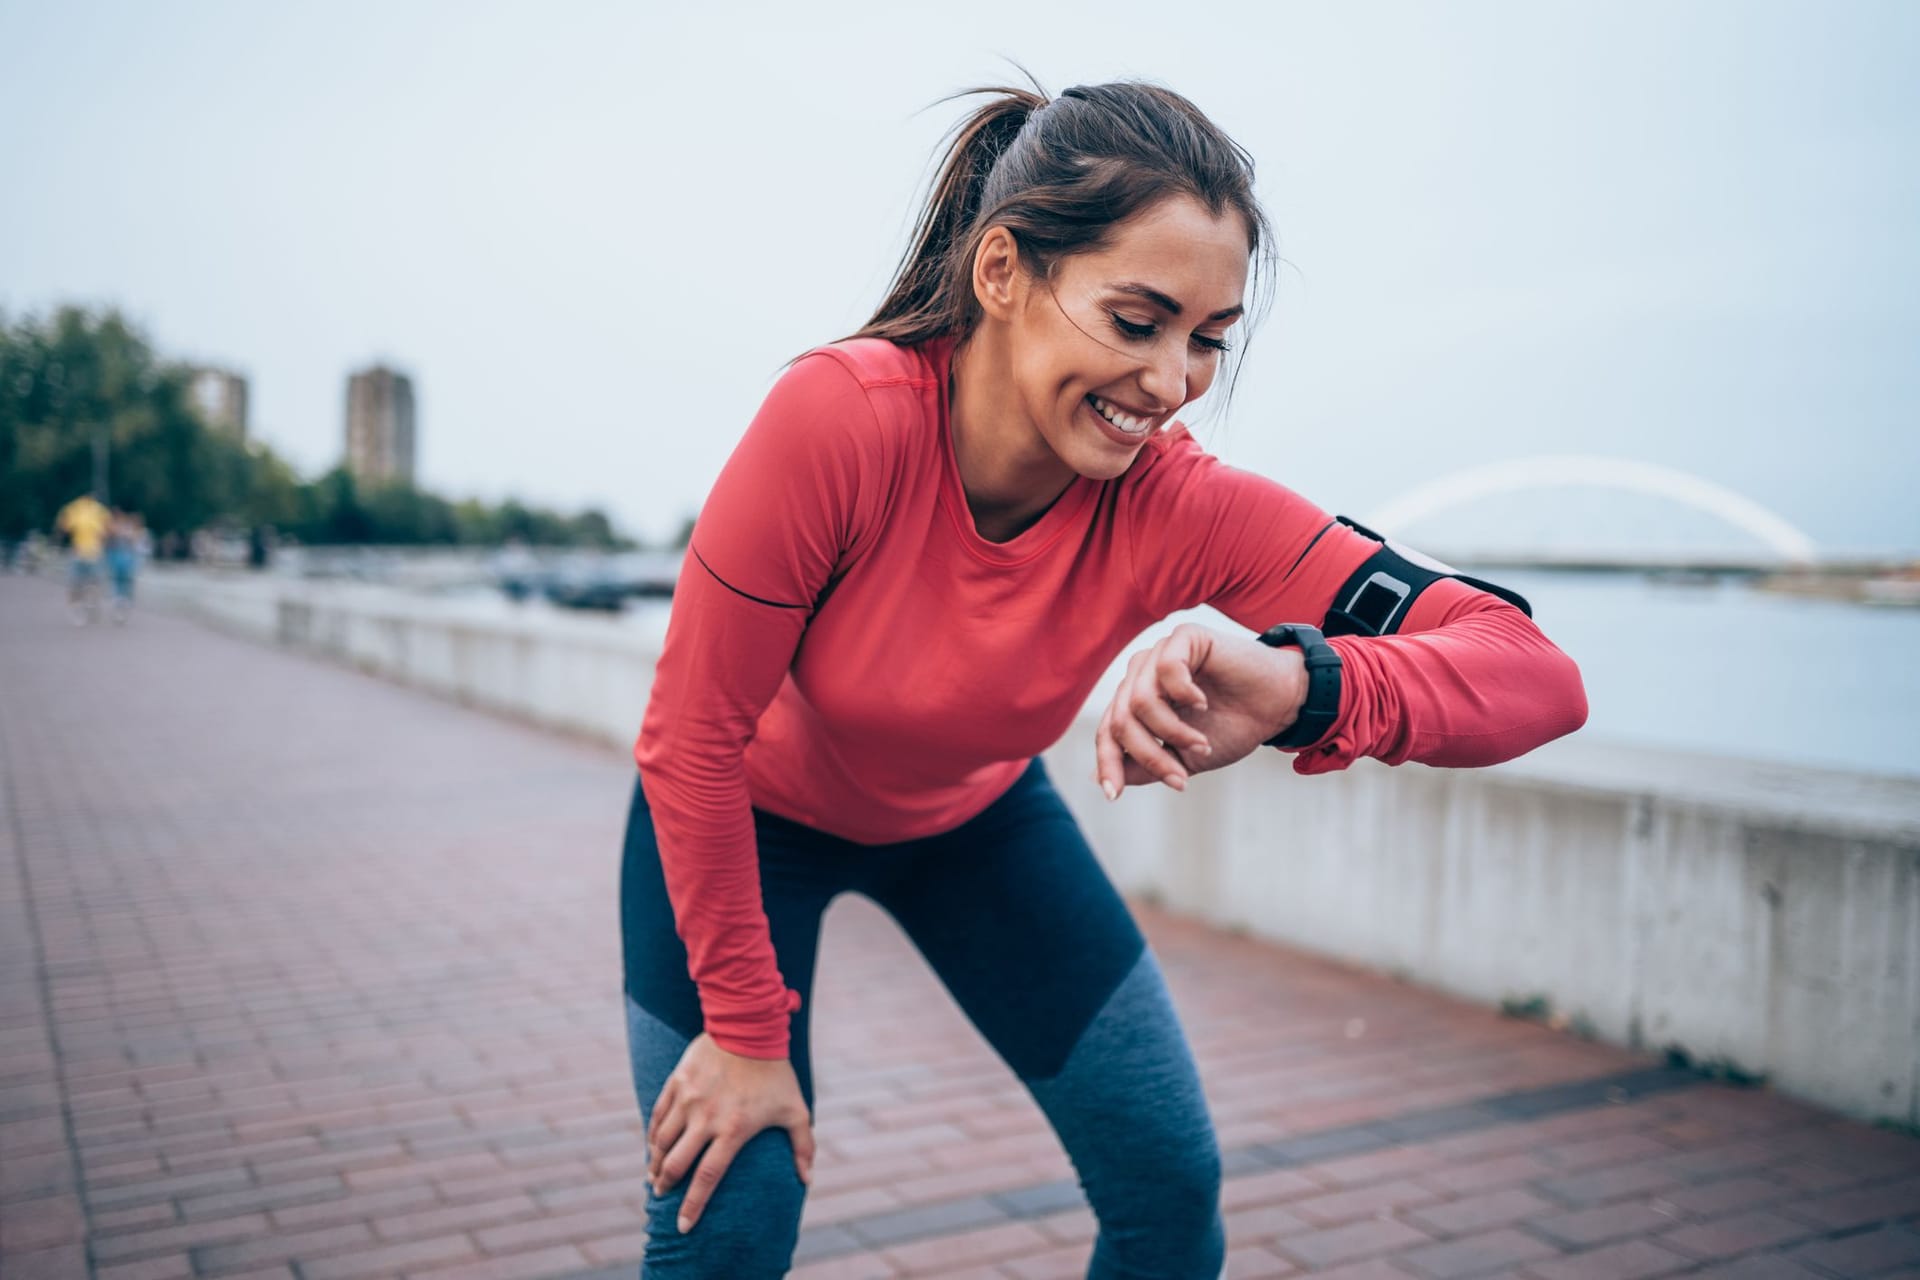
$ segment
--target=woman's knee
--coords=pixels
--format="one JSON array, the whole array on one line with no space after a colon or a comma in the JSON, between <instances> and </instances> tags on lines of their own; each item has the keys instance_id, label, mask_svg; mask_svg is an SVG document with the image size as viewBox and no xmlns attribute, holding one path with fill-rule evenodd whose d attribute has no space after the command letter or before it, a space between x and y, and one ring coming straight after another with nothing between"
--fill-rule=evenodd
<instances>
[{"instance_id":1,"label":"woman's knee","mask_svg":"<svg viewBox=\"0 0 1920 1280\"><path fill-rule=\"evenodd\" d=\"M699 1221L684 1235L676 1223L690 1182L684 1179L664 1196L647 1195L648 1239L642 1276L662 1280L748 1280L785 1276L797 1238L805 1189L798 1177L790 1137L784 1129L767 1129L741 1147L706 1204ZM688 1044L689 1036L655 1016L630 997L626 1000L630 1056L643 1120L650 1124L654 1101Z\"/></svg>"},{"instance_id":2,"label":"woman's knee","mask_svg":"<svg viewBox=\"0 0 1920 1280\"><path fill-rule=\"evenodd\" d=\"M1178 1275L1214 1276L1226 1250L1220 1211L1221 1165L1217 1148L1211 1141L1196 1143L1191 1133L1181 1141L1171 1139L1152 1162L1134 1165L1116 1176L1110 1172L1095 1203L1103 1243L1111 1250L1114 1262L1127 1264L1112 1271L1114 1275L1156 1274L1154 1267L1176 1266Z\"/></svg>"},{"instance_id":3,"label":"woman's knee","mask_svg":"<svg viewBox=\"0 0 1920 1280\"><path fill-rule=\"evenodd\" d=\"M684 1179L664 1196L647 1195L649 1237L642 1273L643 1280L774 1280L787 1274L798 1237L805 1190L797 1174L791 1140L785 1130L769 1128L742 1147L709 1198L698 1222L683 1235L676 1223L690 1181Z\"/></svg>"},{"instance_id":4,"label":"woman's knee","mask_svg":"<svg viewBox=\"0 0 1920 1280\"><path fill-rule=\"evenodd\" d=\"M1222 1182L1222 1167L1218 1149L1208 1132L1206 1141L1198 1141L1192 1132L1184 1136L1185 1151L1177 1146L1166 1148L1152 1179L1155 1200L1169 1218L1192 1224L1205 1224L1218 1214Z\"/></svg>"},{"instance_id":5,"label":"woman's knee","mask_svg":"<svg viewBox=\"0 0 1920 1280\"><path fill-rule=\"evenodd\" d=\"M1103 1230L1112 1230L1124 1238L1180 1242L1188 1248L1209 1241L1219 1226L1219 1148L1212 1143L1212 1134L1183 1134L1168 1134L1152 1161L1129 1162L1123 1171L1108 1171L1095 1206Z\"/></svg>"},{"instance_id":6,"label":"woman's knee","mask_svg":"<svg viewBox=\"0 0 1920 1280\"><path fill-rule=\"evenodd\" d=\"M1145 952L1081 1035L1059 1076L1028 1083L1068 1148L1101 1227L1093 1277L1217 1276L1225 1246L1219 1206L1222 1171L1220 1153L1198 1075L1152 952Z\"/></svg>"}]
</instances>

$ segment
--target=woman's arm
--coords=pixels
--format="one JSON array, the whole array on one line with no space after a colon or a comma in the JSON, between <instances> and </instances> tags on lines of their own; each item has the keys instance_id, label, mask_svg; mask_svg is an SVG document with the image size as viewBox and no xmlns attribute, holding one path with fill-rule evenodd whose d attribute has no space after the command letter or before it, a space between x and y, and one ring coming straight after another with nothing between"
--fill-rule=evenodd
<instances>
[{"instance_id":1,"label":"woman's arm","mask_svg":"<svg viewBox=\"0 0 1920 1280\"><path fill-rule=\"evenodd\" d=\"M1398 633L1377 637L1341 636L1329 641L1343 660L1339 716L1319 741L1299 749L1294 768L1301 773L1330 772L1368 755L1395 765L1410 760L1441 766L1479 766L1510 759L1578 728L1586 720L1586 699L1577 666L1518 608L1457 580L1443 578L1414 599ZM1173 443L1138 488L1131 525L1136 582L1152 609L1164 613L1208 602L1256 634L1284 621L1320 625L1345 580L1380 545L1336 521L1318 506L1268 479L1224 466L1186 438ZM1283 666L1237 646L1264 648L1249 638L1232 637L1233 648L1207 655L1221 673ZM1150 731L1135 711L1122 708L1114 736ZM1141 684L1155 674L1122 687L1132 707L1145 706ZM1304 681L1289 681L1288 692L1304 697Z\"/></svg>"},{"instance_id":2,"label":"woman's arm","mask_svg":"<svg viewBox=\"0 0 1920 1280\"><path fill-rule=\"evenodd\" d=\"M700 515L675 591L669 626L635 752L658 837L666 886L711 1039L729 1052L759 1058L787 1057L789 1016L800 1001L778 972L762 904L755 837L743 757L761 715L781 686L816 602L859 525L876 486L861 484L874 432L872 407L854 377L831 355L810 355L797 362L776 384L724 469Z\"/></svg>"},{"instance_id":3,"label":"woman's arm","mask_svg":"<svg viewBox=\"0 0 1920 1280\"><path fill-rule=\"evenodd\" d=\"M1579 728L1587 719L1587 704L1579 668L1518 608L1454 578L1434 582L1414 601L1399 632L1376 637L1340 636L1328 642L1342 657L1342 690L1338 718L1321 740L1298 751L1294 768L1305 774L1335 771L1366 755L1396 765L1410 760L1434 766L1475 767L1507 761ZM1310 599L1318 611L1300 619L1318 624L1344 576L1321 596L1317 581ZM1367 542L1362 559L1378 544Z\"/></svg>"}]
</instances>

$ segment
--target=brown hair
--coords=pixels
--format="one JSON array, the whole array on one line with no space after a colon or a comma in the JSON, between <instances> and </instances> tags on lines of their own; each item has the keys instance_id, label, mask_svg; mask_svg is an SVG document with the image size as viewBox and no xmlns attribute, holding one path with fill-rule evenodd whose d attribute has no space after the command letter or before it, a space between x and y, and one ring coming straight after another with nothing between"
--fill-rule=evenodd
<instances>
[{"instance_id":1,"label":"brown hair","mask_svg":"<svg viewBox=\"0 0 1920 1280\"><path fill-rule=\"evenodd\" d=\"M1062 258L1102 248L1115 226L1173 195L1195 197L1216 216L1233 209L1246 220L1258 302L1273 238L1271 226L1253 195L1252 157L1180 94L1146 82L1129 81L1069 88L1050 101L1042 88L991 87L971 89L941 101L989 94L991 98L956 126L909 247L880 306L854 337L880 337L904 345L971 333L982 314L971 284L973 259L984 234L995 225L1011 231L1025 267L1045 279Z\"/></svg>"}]
</instances>

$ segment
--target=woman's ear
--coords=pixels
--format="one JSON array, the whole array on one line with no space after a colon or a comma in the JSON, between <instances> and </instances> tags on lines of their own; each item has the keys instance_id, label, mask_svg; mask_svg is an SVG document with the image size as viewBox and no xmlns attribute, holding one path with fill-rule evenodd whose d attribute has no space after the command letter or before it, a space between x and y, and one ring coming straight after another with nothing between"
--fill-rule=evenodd
<instances>
[{"instance_id":1,"label":"woman's ear","mask_svg":"<svg viewBox=\"0 0 1920 1280\"><path fill-rule=\"evenodd\" d=\"M1011 231L1004 226L993 226L985 234L975 253L972 283L976 298L986 316L1002 321L1010 320L1016 311L1021 290L1022 276L1018 245Z\"/></svg>"}]
</instances>

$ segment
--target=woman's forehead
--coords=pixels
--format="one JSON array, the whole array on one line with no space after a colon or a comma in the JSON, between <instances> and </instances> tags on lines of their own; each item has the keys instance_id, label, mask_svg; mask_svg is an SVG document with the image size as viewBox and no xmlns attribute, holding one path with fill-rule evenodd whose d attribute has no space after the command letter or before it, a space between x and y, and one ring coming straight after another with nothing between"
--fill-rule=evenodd
<instances>
[{"instance_id":1,"label":"woman's forehead","mask_svg":"<svg viewBox=\"0 0 1920 1280\"><path fill-rule=\"evenodd\" d=\"M1177 314L1202 318L1241 305L1251 259L1244 220L1237 211L1228 210L1216 215L1195 199L1178 198L1167 200L1115 228L1106 245L1088 255L1078 264L1091 281L1133 292L1149 290L1179 304Z\"/></svg>"}]
</instances>

